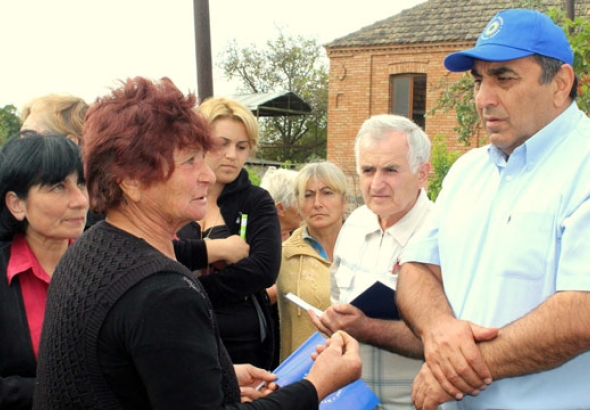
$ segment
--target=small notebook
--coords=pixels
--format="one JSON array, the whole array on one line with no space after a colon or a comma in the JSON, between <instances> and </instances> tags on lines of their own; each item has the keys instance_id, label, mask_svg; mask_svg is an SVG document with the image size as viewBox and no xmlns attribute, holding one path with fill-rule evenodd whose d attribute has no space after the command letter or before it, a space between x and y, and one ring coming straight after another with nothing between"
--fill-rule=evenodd
<instances>
[{"instance_id":1,"label":"small notebook","mask_svg":"<svg viewBox=\"0 0 590 410\"><path fill-rule=\"evenodd\" d=\"M368 317L377 319L396 320L400 320L400 317L395 300L395 291L380 281L376 282L350 302L350 304L360 309ZM311 309L318 317L322 315L323 311L305 301L292 293L284 295L288 300L305 310Z\"/></svg>"},{"instance_id":2,"label":"small notebook","mask_svg":"<svg viewBox=\"0 0 590 410\"><path fill-rule=\"evenodd\" d=\"M368 317L377 319L400 320L400 316L397 307L395 299L395 291L391 288L379 281L377 281L349 303L360 309Z\"/></svg>"}]
</instances>

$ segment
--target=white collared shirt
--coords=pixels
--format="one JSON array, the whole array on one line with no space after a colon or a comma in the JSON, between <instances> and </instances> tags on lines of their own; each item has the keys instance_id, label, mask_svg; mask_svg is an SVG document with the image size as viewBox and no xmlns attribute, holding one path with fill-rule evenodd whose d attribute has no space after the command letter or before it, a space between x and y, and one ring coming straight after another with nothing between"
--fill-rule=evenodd
<instances>
[{"instance_id":1,"label":"white collared shirt","mask_svg":"<svg viewBox=\"0 0 590 410\"><path fill-rule=\"evenodd\" d=\"M398 222L384 231L381 229L378 218L367 206L361 206L354 211L345 222L339 234L334 251L334 261L332 265L330 282L332 303L348 303L378 280L396 290L400 255L409 240L419 227L432 209L433 204L427 197L425 192L421 191L414 207ZM412 382L422 365L423 361L407 358L369 345L361 344L360 351L363 362L362 378L381 400L381 409L413 409L411 394Z\"/></svg>"}]
</instances>

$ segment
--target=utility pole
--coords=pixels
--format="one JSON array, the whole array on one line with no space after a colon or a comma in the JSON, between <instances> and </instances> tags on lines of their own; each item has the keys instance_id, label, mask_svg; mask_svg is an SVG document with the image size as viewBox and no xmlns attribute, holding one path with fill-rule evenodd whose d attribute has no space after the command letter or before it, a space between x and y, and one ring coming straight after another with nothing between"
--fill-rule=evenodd
<instances>
[{"instance_id":1,"label":"utility pole","mask_svg":"<svg viewBox=\"0 0 590 410\"><path fill-rule=\"evenodd\" d=\"M575 16L575 0L566 0L566 17L571 20L574 20Z\"/></svg>"},{"instance_id":2,"label":"utility pole","mask_svg":"<svg viewBox=\"0 0 590 410\"><path fill-rule=\"evenodd\" d=\"M193 0L194 10L195 43L196 49L197 85L197 96L199 104L206 99L213 96L212 63L211 48L209 0Z\"/></svg>"}]
</instances>

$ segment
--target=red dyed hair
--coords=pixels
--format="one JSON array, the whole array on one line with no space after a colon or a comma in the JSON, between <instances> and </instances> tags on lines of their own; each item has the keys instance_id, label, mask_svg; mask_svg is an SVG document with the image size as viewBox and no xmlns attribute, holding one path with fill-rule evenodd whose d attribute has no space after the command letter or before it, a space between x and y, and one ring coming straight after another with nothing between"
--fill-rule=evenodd
<instances>
[{"instance_id":1,"label":"red dyed hair","mask_svg":"<svg viewBox=\"0 0 590 410\"><path fill-rule=\"evenodd\" d=\"M124 177L135 179L148 186L156 182L166 181L175 169L173 157L175 150L187 148L202 148L205 152L215 148L215 142L211 137L207 121L194 110L196 99L194 94L184 95L167 77L155 82L141 77L137 77L121 83L121 87L112 90L111 94L97 99L88 110L84 127L83 140L84 166L87 185L91 202L91 209L98 213L104 213L120 204L123 200L123 193L119 186Z\"/></svg>"}]
</instances>

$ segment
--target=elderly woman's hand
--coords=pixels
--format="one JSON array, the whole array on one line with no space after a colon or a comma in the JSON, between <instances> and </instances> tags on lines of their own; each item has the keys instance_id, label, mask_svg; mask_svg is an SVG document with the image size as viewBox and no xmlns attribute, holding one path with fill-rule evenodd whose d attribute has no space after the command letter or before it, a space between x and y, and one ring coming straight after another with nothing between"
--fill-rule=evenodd
<instances>
[{"instance_id":1,"label":"elderly woman's hand","mask_svg":"<svg viewBox=\"0 0 590 410\"><path fill-rule=\"evenodd\" d=\"M277 376L263 369L255 367L249 364L243 364L241 365L234 365L234 367L240 388L242 403L252 401L265 396L276 390L277 386L273 382L277 377Z\"/></svg>"},{"instance_id":2,"label":"elderly woman's hand","mask_svg":"<svg viewBox=\"0 0 590 410\"><path fill-rule=\"evenodd\" d=\"M361 377L362 363L359 353L359 346L358 342L344 331L338 331L331 336L326 342L325 346L316 346L317 353L312 354L312 358L316 361L306 377L315 387L320 401L329 394Z\"/></svg>"}]
</instances>

